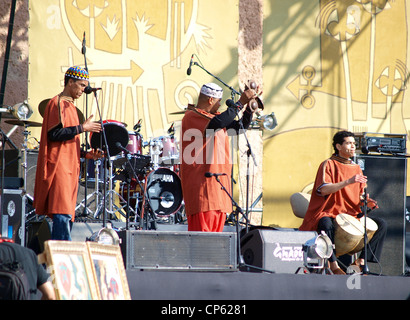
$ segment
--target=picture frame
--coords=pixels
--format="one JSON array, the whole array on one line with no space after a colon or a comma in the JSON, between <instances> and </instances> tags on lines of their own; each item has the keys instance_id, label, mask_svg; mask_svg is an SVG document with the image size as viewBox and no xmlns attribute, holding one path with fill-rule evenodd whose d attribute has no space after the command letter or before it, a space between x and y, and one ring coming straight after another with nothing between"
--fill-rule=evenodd
<instances>
[{"instance_id":1,"label":"picture frame","mask_svg":"<svg viewBox=\"0 0 410 320\"><path fill-rule=\"evenodd\" d=\"M49 240L44 243L44 252L42 256L39 260L47 265L56 294L56 299L61 300L100 300L99 290L96 282L94 270L91 261L88 247L85 242L61 241Z\"/></svg>"},{"instance_id":2,"label":"picture frame","mask_svg":"<svg viewBox=\"0 0 410 320\"><path fill-rule=\"evenodd\" d=\"M90 258L93 269L95 280L99 289L99 296L101 300L131 300L129 288L122 255L119 245L112 245L100 244L96 242L87 242Z\"/></svg>"}]
</instances>

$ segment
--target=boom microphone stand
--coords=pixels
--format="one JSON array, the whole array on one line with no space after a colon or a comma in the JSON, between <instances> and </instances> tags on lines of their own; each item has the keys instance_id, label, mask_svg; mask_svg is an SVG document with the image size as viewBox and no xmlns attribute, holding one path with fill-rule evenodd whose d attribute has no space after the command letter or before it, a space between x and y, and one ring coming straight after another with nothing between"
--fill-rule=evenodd
<instances>
[{"instance_id":1,"label":"boom microphone stand","mask_svg":"<svg viewBox=\"0 0 410 320\"><path fill-rule=\"evenodd\" d=\"M208 178L208 175L210 176L214 176L217 182L221 185L221 189L228 195L236 209L235 210L235 220L237 236L237 251L238 267L246 267L248 268L266 272L271 273L275 273L274 271L261 268L256 266L245 264L243 257L241 253L240 235L239 224L239 214L243 214L241 215L248 221L247 217L244 214L242 209L236 202L231 195L226 189L219 179L217 174L211 174L206 174L205 174ZM223 175L224 174L219 174L219 175Z\"/></svg>"},{"instance_id":2,"label":"boom microphone stand","mask_svg":"<svg viewBox=\"0 0 410 320\"><path fill-rule=\"evenodd\" d=\"M256 160L251 148L246 132L243 125L242 119L239 115L239 111L237 108L237 116L239 120L240 128L240 132L241 130L244 135L248 150L247 151L247 175L246 180L247 178L246 197L246 213L241 212L245 218L246 222L246 232L248 232L249 220L248 221L249 203L249 159L251 155L255 166L257 166ZM191 66L194 65L199 67L209 75L217 80L221 83L231 91L231 95L233 102L235 99L235 95L240 95L243 93L237 91L222 80L218 77L213 74L203 67L202 65L192 61L193 56L192 54L191 62L189 67L187 71L187 75L191 75Z\"/></svg>"}]
</instances>

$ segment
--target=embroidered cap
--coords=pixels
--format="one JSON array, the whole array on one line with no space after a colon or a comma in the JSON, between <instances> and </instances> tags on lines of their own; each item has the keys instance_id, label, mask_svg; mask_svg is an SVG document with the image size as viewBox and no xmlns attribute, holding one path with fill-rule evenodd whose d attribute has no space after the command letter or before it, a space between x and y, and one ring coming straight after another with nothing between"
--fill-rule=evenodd
<instances>
[{"instance_id":1,"label":"embroidered cap","mask_svg":"<svg viewBox=\"0 0 410 320\"><path fill-rule=\"evenodd\" d=\"M80 80L89 80L89 75L88 71L81 67L77 66L73 66L68 69L65 74L66 77L69 77Z\"/></svg>"},{"instance_id":2,"label":"embroidered cap","mask_svg":"<svg viewBox=\"0 0 410 320\"><path fill-rule=\"evenodd\" d=\"M213 83L208 83L203 85L200 91L203 94L207 96L219 99L222 99L223 93L223 89L219 86Z\"/></svg>"}]
</instances>

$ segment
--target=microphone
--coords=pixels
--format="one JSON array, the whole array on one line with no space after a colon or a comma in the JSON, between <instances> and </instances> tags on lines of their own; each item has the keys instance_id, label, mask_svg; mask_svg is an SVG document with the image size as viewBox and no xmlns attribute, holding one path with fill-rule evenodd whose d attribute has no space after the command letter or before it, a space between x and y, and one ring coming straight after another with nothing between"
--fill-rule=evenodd
<instances>
[{"instance_id":1,"label":"microphone","mask_svg":"<svg viewBox=\"0 0 410 320\"><path fill-rule=\"evenodd\" d=\"M174 122L173 122L167 131L168 134L172 134L173 135L175 133Z\"/></svg>"},{"instance_id":2,"label":"microphone","mask_svg":"<svg viewBox=\"0 0 410 320\"><path fill-rule=\"evenodd\" d=\"M92 88L91 86L87 86L84 90L84 93L88 94L98 91L98 90L102 90L102 88Z\"/></svg>"},{"instance_id":3,"label":"microphone","mask_svg":"<svg viewBox=\"0 0 410 320\"><path fill-rule=\"evenodd\" d=\"M194 55L192 54L188 69L187 70L187 74L188 76L191 75L192 70L193 60Z\"/></svg>"},{"instance_id":4,"label":"microphone","mask_svg":"<svg viewBox=\"0 0 410 320\"><path fill-rule=\"evenodd\" d=\"M117 147L123 151L124 153L129 154L130 152L130 151L122 146L120 142L117 141L115 144L116 146Z\"/></svg>"},{"instance_id":5,"label":"microphone","mask_svg":"<svg viewBox=\"0 0 410 320\"><path fill-rule=\"evenodd\" d=\"M228 99L227 101L226 99L226 104L228 107L232 107L238 110L241 110L242 108L242 106L240 102L239 101L235 103L232 99Z\"/></svg>"},{"instance_id":6,"label":"microphone","mask_svg":"<svg viewBox=\"0 0 410 320\"><path fill-rule=\"evenodd\" d=\"M141 127L141 125L142 119L138 119L140 120L134 125L133 130L135 131L140 129Z\"/></svg>"},{"instance_id":7,"label":"microphone","mask_svg":"<svg viewBox=\"0 0 410 320\"><path fill-rule=\"evenodd\" d=\"M216 173L206 172L205 175L205 177L209 177L208 178L213 176L217 177L218 176L226 175L226 173Z\"/></svg>"}]
</instances>

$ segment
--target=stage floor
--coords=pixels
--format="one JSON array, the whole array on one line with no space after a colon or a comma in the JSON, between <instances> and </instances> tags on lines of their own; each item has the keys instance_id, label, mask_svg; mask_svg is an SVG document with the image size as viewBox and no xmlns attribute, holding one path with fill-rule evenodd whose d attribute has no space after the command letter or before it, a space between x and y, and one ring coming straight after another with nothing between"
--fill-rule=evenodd
<instances>
[{"instance_id":1,"label":"stage floor","mask_svg":"<svg viewBox=\"0 0 410 320\"><path fill-rule=\"evenodd\" d=\"M345 275L297 274L276 274L234 271L230 272L163 271L150 270L126 270L132 300L276 300L406 300L410 298L410 277L401 276Z\"/></svg>"}]
</instances>

